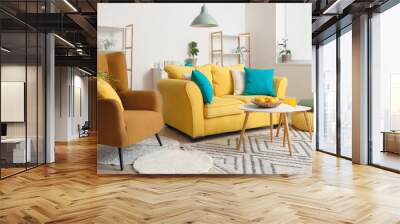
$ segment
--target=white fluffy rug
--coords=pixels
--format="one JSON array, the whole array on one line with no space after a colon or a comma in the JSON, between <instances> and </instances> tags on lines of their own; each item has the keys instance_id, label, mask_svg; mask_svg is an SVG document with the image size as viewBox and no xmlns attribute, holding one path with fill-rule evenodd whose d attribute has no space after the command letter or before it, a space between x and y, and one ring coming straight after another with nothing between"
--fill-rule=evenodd
<instances>
[{"instance_id":1,"label":"white fluffy rug","mask_svg":"<svg viewBox=\"0 0 400 224\"><path fill-rule=\"evenodd\" d=\"M162 150L166 150L179 149L180 145L178 141L168 138L160 136L163 146L160 146L155 137L144 140L141 142L130 147L131 148L126 148L122 150L123 156L123 160L124 164L132 165L135 160L143 155L153 152ZM118 150L117 148L104 145L98 145L97 150L97 164L103 164L119 166L119 161Z\"/></svg>"},{"instance_id":2,"label":"white fluffy rug","mask_svg":"<svg viewBox=\"0 0 400 224\"><path fill-rule=\"evenodd\" d=\"M133 166L136 171L141 174L201 174L208 173L213 166L213 160L207 153L199 151L186 151L179 149L169 150L155 151L147 154L140 157L134 162Z\"/></svg>"}]
</instances>

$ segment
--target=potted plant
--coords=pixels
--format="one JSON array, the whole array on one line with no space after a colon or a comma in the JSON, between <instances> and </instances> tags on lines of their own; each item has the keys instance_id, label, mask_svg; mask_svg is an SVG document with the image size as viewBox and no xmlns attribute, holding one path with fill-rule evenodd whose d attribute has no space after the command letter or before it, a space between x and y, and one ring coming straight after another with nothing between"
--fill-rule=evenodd
<instances>
[{"instance_id":1,"label":"potted plant","mask_svg":"<svg viewBox=\"0 0 400 224\"><path fill-rule=\"evenodd\" d=\"M199 52L198 46L197 42L193 41L191 41L190 43L189 41L188 47L188 51L189 59L187 61L189 62L188 65L191 61L191 66L196 66L197 64L197 56Z\"/></svg>"},{"instance_id":2,"label":"potted plant","mask_svg":"<svg viewBox=\"0 0 400 224\"><path fill-rule=\"evenodd\" d=\"M286 38L282 38L280 42L278 42L278 46L280 50L279 53L279 57L281 61L282 62L286 62L291 60L291 52L288 48L287 50L287 43L288 39Z\"/></svg>"}]
</instances>

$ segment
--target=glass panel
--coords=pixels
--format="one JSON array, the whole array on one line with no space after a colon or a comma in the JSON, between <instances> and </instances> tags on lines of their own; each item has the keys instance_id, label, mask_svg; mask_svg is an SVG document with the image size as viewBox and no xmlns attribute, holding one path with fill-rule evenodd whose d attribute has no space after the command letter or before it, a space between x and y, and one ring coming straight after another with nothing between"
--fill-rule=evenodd
<instances>
[{"instance_id":1,"label":"glass panel","mask_svg":"<svg viewBox=\"0 0 400 224\"><path fill-rule=\"evenodd\" d=\"M340 87L340 108L341 130L341 155L347 157L352 158L352 32L350 31L340 36L340 66L341 70Z\"/></svg>"},{"instance_id":2,"label":"glass panel","mask_svg":"<svg viewBox=\"0 0 400 224\"><path fill-rule=\"evenodd\" d=\"M1 45L5 50L1 50L1 117L2 129L1 150L2 178L25 170L26 160L30 158L29 142L27 145L26 138L25 101L26 81L26 33L1 33ZM28 146L28 150L26 150L26 146Z\"/></svg>"},{"instance_id":3,"label":"glass panel","mask_svg":"<svg viewBox=\"0 0 400 224\"><path fill-rule=\"evenodd\" d=\"M45 45L45 34L39 34L38 49L38 164L42 164L45 163L45 62L46 58Z\"/></svg>"},{"instance_id":4,"label":"glass panel","mask_svg":"<svg viewBox=\"0 0 400 224\"><path fill-rule=\"evenodd\" d=\"M38 89L37 87L38 79L38 69L37 65L38 61L38 51L37 47L38 43L38 37L36 32L28 32L27 35L27 60L27 80L26 85L27 89L26 98L27 108L26 106L27 116L27 135L28 149L30 152L27 164L28 168L33 167L37 165L37 161L38 153L37 154L38 146L37 138L38 126L38 118L37 120L38 112L38 103L37 99L38 97L37 93Z\"/></svg>"},{"instance_id":5,"label":"glass panel","mask_svg":"<svg viewBox=\"0 0 400 224\"><path fill-rule=\"evenodd\" d=\"M398 58L398 53L400 50L400 33L393 27L397 27L400 20L400 5L397 5L392 8L380 14L376 15L372 18L372 65L371 90L372 94L371 101L371 109L372 159L372 163L400 171L400 104L398 98L400 94L400 64Z\"/></svg>"},{"instance_id":6,"label":"glass panel","mask_svg":"<svg viewBox=\"0 0 400 224\"><path fill-rule=\"evenodd\" d=\"M326 151L332 153L336 153L336 41L334 40L320 46L318 50L318 60L319 65L318 78L318 115L319 113L318 122L318 144L320 150Z\"/></svg>"}]
</instances>

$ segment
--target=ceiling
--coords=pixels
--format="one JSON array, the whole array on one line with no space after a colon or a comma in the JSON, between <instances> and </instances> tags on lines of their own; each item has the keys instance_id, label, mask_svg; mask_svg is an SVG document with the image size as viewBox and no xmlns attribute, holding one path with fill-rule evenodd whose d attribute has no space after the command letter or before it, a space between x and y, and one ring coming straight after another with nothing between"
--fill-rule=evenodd
<instances>
[{"instance_id":1,"label":"ceiling","mask_svg":"<svg viewBox=\"0 0 400 224\"><path fill-rule=\"evenodd\" d=\"M162 0L47 0L47 5L45 0L1 0L0 5L0 21L3 32L18 32L27 27L40 32L54 32L59 35L62 39L56 37L56 65L72 65L85 67L94 72L96 69L96 49L97 3L125 3L129 2L134 3L154 2L158 3L173 2L187 2L189 1L177 0L168 1ZM389 0L253 0L249 1L237 0L230 0L229 2L256 2L279 3L312 3L312 20L313 44L317 43L323 39L335 33L337 28L344 27L351 23L352 18L367 10L374 9ZM210 1L206 2L228 2L220 0ZM62 40L63 39L74 45L74 47ZM200 0L189 2L205 2Z\"/></svg>"}]
</instances>

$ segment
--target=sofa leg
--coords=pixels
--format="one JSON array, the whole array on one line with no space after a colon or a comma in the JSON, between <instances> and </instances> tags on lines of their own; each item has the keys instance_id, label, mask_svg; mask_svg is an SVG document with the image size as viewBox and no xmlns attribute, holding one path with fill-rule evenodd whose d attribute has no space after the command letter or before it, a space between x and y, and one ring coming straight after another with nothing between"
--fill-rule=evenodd
<instances>
[{"instance_id":1,"label":"sofa leg","mask_svg":"<svg viewBox=\"0 0 400 224\"><path fill-rule=\"evenodd\" d=\"M160 146L162 146L162 143L160 138L157 132L155 135L157 139Z\"/></svg>"},{"instance_id":2,"label":"sofa leg","mask_svg":"<svg viewBox=\"0 0 400 224\"><path fill-rule=\"evenodd\" d=\"M120 163L120 169L122 172L123 168L123 161L122 148L118 148L119 157Z\"/></svg>"}]
</instances>

